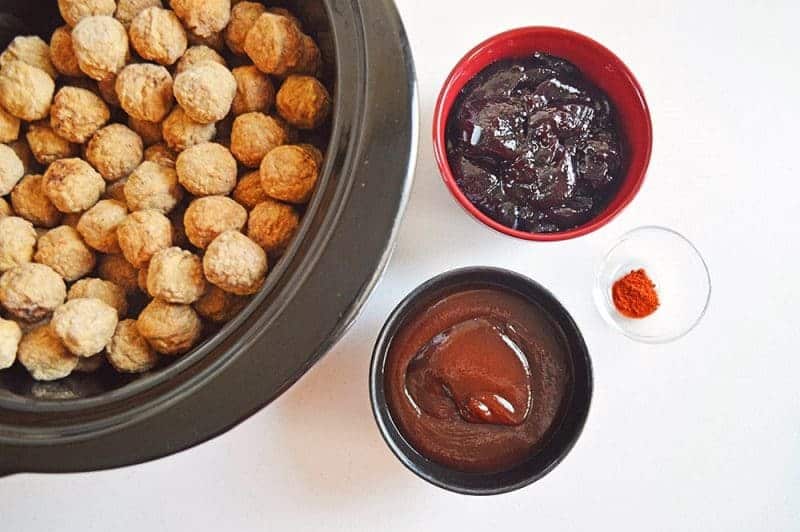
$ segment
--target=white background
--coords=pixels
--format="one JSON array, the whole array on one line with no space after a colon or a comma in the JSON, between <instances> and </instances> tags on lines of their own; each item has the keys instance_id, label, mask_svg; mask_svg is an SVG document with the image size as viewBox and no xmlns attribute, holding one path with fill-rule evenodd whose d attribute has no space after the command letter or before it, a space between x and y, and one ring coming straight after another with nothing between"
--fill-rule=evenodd
<instances>
[{"instance_id":1,"label":"white background","mask_svg":"<svg viewBox=\"0 0 800 532\"><path fill-rule=\"evenodd\" d=\"M20 475L0 480L0 531L83 530L380 530L573 530L658 531L800 530L800 327L798 323L800 236L800 115L799 10L797 2L596 1L466 0L398 0L415 54L421 94L421 145L415 185L393 260L359 320L333 351L282 398L229 433L195 449L151 463L108 472L60 476ZM446 493L416 478L393 457L378 434L369 409L367 373L372 344L387 313L410 289L435 274L463 265L498 265L526 273L554 291L582 328L593 357L596 388L586 430L573 451L557 469L535 485L509 495L477 499ZM450 199L434 165L430 138L431 116L436 94L450 68L472 45L504 29L534 24L559 25L590 35L617 53L637 75L651 106L656 141L647 181L635 202L610 225L587 237L559 244L530 244L507 239L478 226ZM686 234L705 253L715 286L710 311L696 331L676 343L655 347L634 343L607 328L592 305L592 269L605 248L622 233L644 224L663 224Z\"/></svg>"}]
</instances>

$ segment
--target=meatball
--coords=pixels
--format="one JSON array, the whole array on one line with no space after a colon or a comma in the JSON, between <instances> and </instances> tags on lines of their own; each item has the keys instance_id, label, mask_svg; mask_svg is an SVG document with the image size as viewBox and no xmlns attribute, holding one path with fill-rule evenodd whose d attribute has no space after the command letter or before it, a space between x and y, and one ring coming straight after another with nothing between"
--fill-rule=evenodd
<instances>
[{"instance_id":1,"label":"meatball","mask_svg":"<svg viewBox=\"0 0 800 532\"><path fill-rule=\"evenodd\" d=\"M22 178L25 170L22 162L13 149L4 144L0 144L0 196L4 196L10 193L11 191Z\"/></svg>"},{"instance_id":2,"label":"meatball","mask_svg":"<svg viewBox=\"0 0 800 532\"><path fill-rule=\"evenodd\" d=\"M61 276L50 267L42 264L29 262L10 269L0 277L0 302L10 314L19 319L28 322L35 322L46 318L58 307L63 303L66 296L66 286Z\"/></svg>"},{"instance_id":3,"label":"meatball","mask_svg":"<svg viewBox=\"0 0 800 532\"><path fill-rule=\"evenodd\" d=\"M43 175L31 174L24 177L11 192L11 202L17 215L38 227L50 228L58 225L63 217L62 213L58 211L43 191L42 186Z\"/></svg>"},{"instance_id":4,"label":"meatball","mask_svg":"<svg viewBox=\"0 0 800 532\"><path fill-rule=\"evenodd\" d=\"M226 63L223 57L214 49L204 45L196 45L188 48L178 62L176 68L176 73L179 74L204 62L209 61L214 62L226 67Z\"/></svg>"},{"instance_id":5,"label":"meatball","mask_svg":"<svg viewBox=\"0 0 800 532\"><path fill-rule=\"evenodd\" d=\"M191 31L201 37L208 37L223 30L229 22L231 9L230 0L171 0L171 6L175 13Z\"/></svg>"},{"instance_id":6,"label":"meatball","mask_svg":"<svg viewBox=\"0 0 800 532\"><path fill-rule=\"evenodd\" d=\"M125 186L124 192L127 205L131 211L154 209L164 214L171 212L183 197L183 191L179 184L176 171L172 168L149 161L145 161L139 165L129 177Z\"/></svg>"},{"instance_id":7,"label":"meatball","mask_svg":"<svg viewBox=\"0 0 800 532\"><path fill-rule=\"evenodd\" d=\"M299 216L292 206L273 200L266 200L255 207L249 215L247 236L262 247L271 256L279 256L285 251L292 239L299 224Z\"/></svg>"},{"instance_id":8,"label":"meatball","mask_svg":"<svg viewBox=\"0 0 800 532\"><path fill-rule=\"evenodd\" d=\"M97 86L97 91L99 95L103 100L107 104L117 108L121 107L118 95L116 93L116 75L96 82Z\"/></svg>"},{"instance_id":9,"label":"meatball","mask_svg":"<svg viewBox=\"0 0 800 532\"><path fill-rule=\"evenodd\" d=\"M203 261L204 272L208 281L226 291L239 295L248 295L253 294L259 290L264 282L268 267L267 255L260 246L244 235L237 231L230 230L221 234L208 245Z\"/></svg>"},{"instance_id":10,"label":"meatball","mask_svg":"<svg viewBox=\"0 0 800 532\"><path fill-rule=\"evenodd\" d=\"M160 251L153 256L148 266L146 284L148 293L152 296L171 303L190 304L202 296L206 289L206 283L203 273L202 263L199 257L188 251L182 250L176 246Z\"/></svg>"},{"instance_id":11,"label":"meatball","mask_svg":"<svg viewBox=\"0 0 800 532\"><path fill-rule=\"evenodd\" d=\"M90 165L81 159L70 158L56 160L48 167L43 177L42 186L43 191L59 211L66 213L71 213L83 211L93 206L99 199L105 189L105 181Z\"/></svg>"},{"instance_id":12,"label":"meatball","mask_svg":"<svg viewBox=\"0 0 800 532\"><path fill-rule=\"evenodd\" d=\"M148 262L155 253L172 246L172 229L169 219L157 210L144 210L132 213L118 226L117 233L120 247L124 256L133 266L140 268Z\"/></svg>"},{"instance_id":13,"label":"meatball","mask_svg":"<svg viewBox=\"0 0 800 532\"><path fill-rule=\"evenodd\" d=\"M289 19L296 27L297 25L298 30L302 31L302 23L289 9L280 7L270 7L266 11L275 15L279 15Z\"/></svg>"},{"instance_id":14,"label":"meatball","mask_svg":"<svg viewBox=\"0 0 800 532\"><path fill-rule=\"evenodd\" d=\"M116 310L119 318L123 317L127 314L128 306L125 291L119 286L112 282L96 278L86 278L76 281L69 290L67 296L67 300L86 298L93 298L98 299Z\"/></svg>"},{"instance_id":15,"label":"meatball","mask_svg":"<svg viewBox=\"0 0 800 532\"><path fill-rule=\"evenodd\" d=\"M170 111L173 105L173 81L169 72L164 66L142 63L127 65L117 76L115 86L122 109L134 119L149 122L160 122ZM133 129L139 131L132 124Z\"/></svg>"},{"instance_id":16,"label":"meatball","mask_svg":"<svg viewBox=\"0 0 800 532\"><path fill-rule=\"evenodd\" d=\"M22 120L31 121L42 119L48 115L55 87L53 79L45 72L40 69L21 61L11 61L0 70L0 104L8 113Z\"/></svg>"},{"instance_id":17,"label":"meatball","mask_svg":"<svg viewBox=\"0 0 800 532\"><path fill-rule=\"evenodd\" d=\"M192 244L200 249L204 249L220 234L229 230L241 230L247 221L247 212L241 205L226 196L208 196L199 198L191 202L184 216L184 223L187 237Z\"/></svg>"},{"instance_id":18,"label":"meatball","mask_svg":"<svg viewBox=\"0 0 800 532\"><path fill-rule=\"evenodd\" d=\"M231 320L242 310L249 300L247 297L229 293L215 286L211 285L203 296L195 302L193 306L200 316L215 323L223 323Z\"/></svg>"},{"instance_id":19,"label":"meatball","mask_svg":"<svg viewBox=\"0 0 800 532\"><path fill-rule=\"evenodd\" d=\"M111 339L115 331L118 321L117 310L97 298L77 298L66 302L55 310L51 322L51 326L54 332L72 354L82 357L90 357L102 351Z\"/></svg>"},{"instance_id":20,"label":"meatball","mask_svg":"<svg viewBox=\"0 0 800 532\"><path fill-rule=\"evenodd\" d=\"M257 168L268 153L273 149L289 142L291 133L283 122L259 112L250 112L238 116L234 121L231 136L231 151L238 161L246 166Z\"/></svg>"},{"instance_id":21,"label":"meatball","mask_svg":"<svg viewBox=\"0 0 800 532\"><path fill-rule=\"evenodd\" d=\"M175 355L183 353L191 349L198 340L200 336L202 324L198 316L190 305L172 304L155 298L141 313L137 322L137 330L147 341L154 350L164 355Z\"/></svg>"},{"instance_id":22,"label":"meatball","mask_svg":"<svg viewBox=\"0 0 800 532\"><path fill-rule=\"evenodd\" d=\"M23 264L28 263L32 260L35 246L36 246L37 236L32 224L22 218L14 216L5 216L0 219L0 273L6 271Z\"/></svg>"},{"instance_id":23,"label":"meatball","mask_svg":"<svg viewBox=\"0 0 800 532\"><path fill-rule=\"evenodd\" d=\"M0 69L9 63L17 60L22 61L47 73L51 78L55 78L58 74L51 61L50 54L50 49L47 43L37 36L16 36L3 52L0 56Z\"/></svg>"},{"instance_id":24,"label":"meatball","mask_svg":"<svg viewBox=\"0 0 800 532\"><path fill-rule=\"evenodd\" d=\"M266 8L262 3L247 1L242 1L233 6L230 16L230 21L224 32L225 42L233 53L241 55L245 53L244 47L245 39L247 34L261 14L266 13Z\"/></svg>"},{"instance_id":25,"label":"meatball","mask_svg":"<svg viewBox=\"0 0 800 532\"><path fill-rule=\"evenodd\" d=\"M275 95L275 90L273 85L268 76L264 74L253 65L237 67L233 69L232 73L237 83L237 90L231 107L233 114L238 115L256 111L267 112L273 106Z\"/></svg>"},{"instance_id":26,"label":"meatball","mask_svg":"<svg viewBox=\"0 0 800 532\"><path fill-rule=\"evenodd\" d=\"M139 290L137 280L137 269L132 265L120 254L104 255L100 260L98 268L98 276L104 280L109 281L123 289L126 295L133 295Z\"/></svg>"},{"instance_id":27,"label":"meatball","mask_svg":"<svg viewBox=\"0 0 800 532\"><path fill-rule=\"evenodd\" d=\"M263 13L255 22L246 36L244 44L244 49L247 55L262 72L278 76L283 76L293 71L303 58L302 34L295 23L287 17L270 13Z\"/></svg>"},{"instance_id":28,"label":"meatball","mask_svg":"<svg viewBox=\"0 0 800 532\"><path fill-rule=\"evenodd\" d=\"M313 38L302 33L301 38L303 50L301 60L292 73L313 76L319 76L322 65L322 58L320 50Z\"/></svg>"},{"instance_id":29,"label":"meatball","mask_svg":"<svg viewBox=\"0 0 800 532\"><path fill-rule=\"evenodd\" d=\"M217 143L205 142L186 149L180 153L176 161L176 169L179 181L190 193L196 196L217 195L225 195L231 192L236 185L237 171L236 161L227 148Z\"/></svg>"},{"instance_id":30,"label":"meatball","mask_svg":"<svg viewBox=\"0 0 800 532\"><path fill-rule=\"evenodd\" d=\"M29 125L26 135L27 142L36 160L42 164L47 165L59 159L74 157L78 152L78 146L61 137L54 132L48 121L40 121Z\"/></svg>"},{"instance_id":31,"label":"meatball","mask_svg":"<svg viewBox=\"0 0 800 532\"><path fill-rule=\"evenodd\" d=\"M309 200L317 181L322 161L322 154L314 147L307 145L288 145L278 147L269 152L264 158L260 166L261 185L267 195L273 198L292 203L305 203Z\"/></svg>"},{"instance_id":32,"label":"meatball","mask_svg":"<svg viewBox=\"0 0 800 532\"><path fill-rule=\"evenodd\" d=\"M163 143L158 143L150 146L144 151L144 157L145 161L149 161L168 168L174 169L176 163L177 155L173 152Z\"/></svg>"},{"instance_id":33,"label":"meatball","mask_svg":"<svg viewBox=\"0 0 800 532\"><path fill-rule=\"evenodd\" d=\"M118 0L114 17L122 23L127 28L129 28L133 20L139 13L148 8L152 7L163 8L161 0Z\"/></svg>"},{"instance_id":34,"label":"meatball","mask_svg":"<svg viewBox=\"0 0 800 532\"><path fill-rule=\"evenodd\" d=\"M72 36L74 50L81 70L92 79L101 80L117 75L125 65L128 54L128 38L124 26L117 20L109 16L91 16L83 18L73 29Z\"/></svg>"},{"instance_id":35,"label":"meatball","mask_svg":"<svg viewBox=\"0 0 800 532\"><path fill-rule=\"evenodd\" d=\"M58 7L62 17L70 26L74 27L82 19L86 17L100 15L112 15L116 8L114 0L58 0Z\"/></svg>"},{"instance_id":36,"label":"meatball","mask_svg":"<svg viewBox=\"0 0 800 532\"><path fill-rule=\"evenodd\" d=\"M54 332L51 326L47 323L38 326L26 333L20 341L18 351L18 359L35 380L44 381L50 381L60 379L69 375L77 366L79 358L69 352Z\"/></svg>"},{"instance_id":37,"label":"meatball","mask_svg":"<svg viewBox=\"0 0 800 532\"><path fill-rule=\"evenodd\" d=\"M20 125L20 120L16 117L7 112L0 106L0 142L5 143L14 141L19 137Z\"/></svg>"},{"instance_id":38,"label":"meatball","mask_svg":"<svg viewBox=\"0 0 800 532\"><path fill-rule=\"evenodd\" d=\"M129 127L141 137L144 146L150 146L162 142L163 140L161 123L142 120L129 116L127 122Z\"/></svg>"},{"instance_id":39,"label":"meatball","mask_svg":"<svg viewBox=\"0 0 800 532\"><path fill-rule=\"evenodd\" d=\"M22 336L22 332L19 326L16 322L0 318L0 369L5 369L11 367L16 359L18 347Z\"/></svg>"},{"instance_id":40,"label":"meatball","mask_svg":"<svg viewBox=\"0 0 800 532\"><path fill-rule=\"evenodd\" d=\"M216 128L214 124L203 124L196 122L188 117L182 108L176 107L164 121L162 127L163 139L170 148L176 151L182 151L192 146L209 141L214 138L216 132Z\"/></svg>"},{"instance_id":41,"label":"meatball","mask_svg":"<svg viewBox=\"0 0 800 532\"><path fill-rule=\"evenodd\" d=\"M331 111L331 101L328 91L320 81L311 76L291 75L283 82L276 96L276 108L281 117L285 119L288 123L300 129L315 129L324 123Z\"/></svg>"},{"instance_id":42,"label":"meatball","mask_svg":"<svg viewBox=\"0 0 800 532\"><path fill-rule=\"evenodd\" d=\"M83 73L80 69L77 58L73 46L70 26L65 26L58 27L53 33L50 40L50 58L56 70L65 76L74 77L82 77Z\"/></svg>"},{"instance_id":43,"label":"meatball","mask_svg":"<svg viewBox=\"0 0 800 532\"><path fill-rule=\"evenodd\" d=\"M260 171L251 171L240 178L232 194L232 198L247 209L252 209L260 203L268 199L268 197L261 186Z\"/></svg>"},{"instance_id":44,"label":"meatball","mask_svg":"<svg viewBox=\"0 0 800 532\"><path fill-rule=\"evenodd\" d=\"M50 124L55 133L71 142L80 143L86 142L93 134L109 120L110 112L104 101L93 92L80 88L67 86L60 89L55 95L51 109Z\"/></svg>"},{"instance_id":45,"label":"meatball","mask_svg":"<svg viewBox=\"0 0 800 532\"><path fill-rule=\"evenodd\" d=\"M178 18L172 11L156 7L150 7L137 14L131 23L129 33L132 46L142 58L164 65L170 65L176 62L184 53L188 44L186 33Z\"/></svg>"},{"instance_id":46,"label":"meatball","mask_svg":"<svg viewBox=\"0 0 800 532\"><path fill-rule=\"evenodd\" d=\"M39 240L34 258L36 262L47 265L57 272L67 281L74 281L88 275L94 268L96 264L95 254L85 244L76 230L69 226L60 226L45 233Z\"/></svg>"},{"instance_id":47,"label":"meatball","mask_svg":"<svg viewBox=\"0 0 800 532\"><path fill-rule=\"evenodd\" d=\"M158 362L158 356L145 339L139 332L136 320L128 319L119 322L112 338L106 348L106 355L108 360L117 371L125 373L141 373L151 370Z\"/></svg>"},{"instance_id":48,"label":"meatball","mask_svg":"<svg viewBox=\"0 0 800 532\"><path fill-rule=\"evenodd\" d=\"M190 118L196 122L205 124L215 122L225 117L230 110L232 102L236 94L237 84L233 74L224 66L212 61L205 61L178 74L175 78L173 89L175 98L179 104Z\"/></svg>"},{"instance_id":49,"label":"meatball","mask_svg":"<svg viewBox=\"0 0 800 532\"><path fill-rule=\"evenodd\" d=\"M101 200L81 216L76 228L87 244L95 250L105 253L121 253L117 235L117 228L128 217L128 210L124 204L115 200Z\"/></svg>"},{"instance_id":50,"label":"meatball","mask_svg":"<svg viewBox=\"0 0 800 532\"><path fill-rule=\"evenodd\" d=\"M136 169L143 159L143 141L134 131L122 124L112 124L97 131L88 144L86 151L86 158L107 181L115 181L127 176Z\"/></svg>"}]
</instances>

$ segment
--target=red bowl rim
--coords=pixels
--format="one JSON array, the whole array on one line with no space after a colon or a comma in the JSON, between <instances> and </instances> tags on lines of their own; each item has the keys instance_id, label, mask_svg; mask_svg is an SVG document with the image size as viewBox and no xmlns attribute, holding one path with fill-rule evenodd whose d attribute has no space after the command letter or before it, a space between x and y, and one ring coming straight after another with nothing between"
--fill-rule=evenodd
<instances>
[{"instance_id":1,"label":"red bowl rim","mask_svg":"<svg viewBox=\"0 0 800 532\"><path fill-rule=\"evenodd\" d=\"M561 241L576 238L592 232L606 225L620 213L635 198L643 183L651 157L653 137L651 116L642 88L629 68L618 56L598 42L582 34L562 28L546 26L529 26L509 30L493 36L480 43L461 58L449 74L438 96L433 115L433 133L434 153L443 181L459 204L481 223L497 231L516 238L532 241ZM646 118L646 140L644 144L643 163L641 172L633 177L633 185L621 202L612 209L605 211L588 222L574 229L556 233L532 233L509 228L487 216L471 203L457 184L450 168L447 153L446 128L451 108L444 110L446 95L451 93L462 69L491 46L506 39L513 39L520 36L545 32L558 35L566 39L579 40L604 53L613 61L617 63L616 68L627 79Z\"/></svg>"}]
</instances>

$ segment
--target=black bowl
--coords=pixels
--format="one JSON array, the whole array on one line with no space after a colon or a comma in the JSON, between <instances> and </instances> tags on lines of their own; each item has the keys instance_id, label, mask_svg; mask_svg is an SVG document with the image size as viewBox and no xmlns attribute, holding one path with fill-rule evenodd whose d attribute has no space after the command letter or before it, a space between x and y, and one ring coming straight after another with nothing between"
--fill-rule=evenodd
<instances>
[{"instance_id":1,"label":"black bowl","mask_svg":"<svg viewBox=\"0 0 800 532\"><path fill-rule=\"evenodd\" d=\"M384 439L392 451L406 467L423 479L441 488L466 495L493 495L516 490L540 479L554 468L571 450L581 433L588 415L593 387L591 360L581 332L568 312L549 291L529 278L507 270L484 267L470 267L444 273L422 284L409 294L392 312L378 337L373 354L370 373L370 392L373 414ZM517 466L503 472L483 474L458 471L443 466L421 455L404 437L391 416L385 396L384 377L386 358L393 339L409 317L416 315L446 294L470 287L494 287L511 291L524 297L544 310L564 336L570 356L572 375L572 388L557 425L550 433L548 441L542 449Z\"/></svg>"},{"instance_id":2,"label":"black bowl","mask_svg":"<svg viewBox=\"0 0 800 532\"><path fill-rule=\"evenodd\" d=\"M264 288L242 313L191 352L168 365L135 379L109 371L75 376L53 383L34 383L21 367L0 372L0 473L82 471L131 464L177 452L222 433L275 399L302 375L332 346L358 313L385 266L409 190L417 143L417 101L413 63L403 26L391 0L295 0L268 4L290 6L319 44L326 64L324 80L333 94L334 107L324 168L293 245L272 269ZM0 50L16 35L35 33L47 39L60 20L55 0L0 0Z\"/></svg>"}]
</instances>

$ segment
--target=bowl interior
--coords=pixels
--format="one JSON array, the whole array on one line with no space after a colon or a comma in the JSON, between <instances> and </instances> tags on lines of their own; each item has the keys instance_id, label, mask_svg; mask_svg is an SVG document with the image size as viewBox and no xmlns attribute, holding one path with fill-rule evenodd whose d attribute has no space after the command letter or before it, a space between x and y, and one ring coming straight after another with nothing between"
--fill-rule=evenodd
<instances>
[{"instance_id":1,"label":"bowl interior","mask_svg":"<svg viewBox=\"0 0 800 532\"><path fill-rule=\"evenodd\" d=\"M445 183L462 206L480 221L496 230L522 239L546 241L563 240L586 234L606 224L630 202L641 187L649 162L652 146L652 128L649 110L642 90L632 73L622 61L608 49L588 37L564 29L548 27L527 27L509 31L488 39L466 54L451 72L440 94L434 114L434 142L436 158ZM446 134L448 117L461 89L486 67L500 60L524 57L539 51L566 59L576 65L584 75L605 92L616 107L628 153L628 169L616 195L601 214L577 228L557 233L537 234L511 229L486 216L467 199L456 183L448 162Z\"/></svg>"},{"instance_id":2,"label":"bowl interior","mask_svg":"<svg viewBox=\"0 0 800 532\"><path fill-rule=\"evenodd\" d=\"M377 340L371 365L370 386L373 413L382 435L390 448L403 464L420 477L437 486L463 494L488 495L512 491L534 482L549 472L568 454L582 431L589 409L592 392L592 371L588 350L578 327L568 312L549 291L537 283L514 272L493 268L466 268L445 273L423 284L406 297L391 314ZM481 286L495 287L515 292L545 310L561 333L570 355L572 382L569 399L563 405L559 423L551 430L548 443L526 461L507 471L486 474L468 473L447 468L421 455L404 437L390 414L385 394L384 379L386 358L393 339L409 318L447 294L461 289Z\"/></svg>"}]
</instances>

